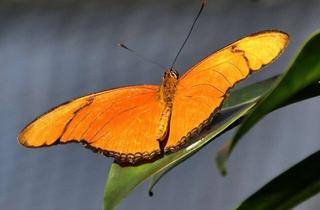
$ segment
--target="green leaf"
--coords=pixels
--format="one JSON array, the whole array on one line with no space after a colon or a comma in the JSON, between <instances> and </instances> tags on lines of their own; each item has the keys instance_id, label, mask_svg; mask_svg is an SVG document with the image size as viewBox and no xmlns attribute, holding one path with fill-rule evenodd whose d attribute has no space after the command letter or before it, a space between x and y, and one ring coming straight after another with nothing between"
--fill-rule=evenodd
<instances>
[{"instance_id":1,"label":"green leaf","mask_svg":"<svg viewBox=\"0 0 320 210\"><path fill-rule=\"evenodd\" d=\"M138 185L149 177L154 175L156 176L151 184L154 185L162 175L178 164L192 155L216 137L234 126L238 125L240 119L254 106L254 102L259 98L259 94L263 94L277 78L275 77L232 92L226 101L221 112L221 117L218 113L219 119L216 118L214 127L210 129L209 134L203 134L206 136L189 147L172 154L168 155L161 159L155 162L133 167L121 167L117 164L112 164L105 188L104 199L104 210L109 210L114 209L120 202L123 199ZM303 94L290 101L291 103L310 97L312 97L316 94L311 94L307 97ZM236 100L232 99L234 97L238 97L238 102L243 106L237 105ZM248 94L249 90L256 90L254 94ZM310 86L312 90L319 87ZM247 97L247 101L243 99Z\"/></svg>"},{"instance_id":2,"label":"green leaf","mask_svg":"<svg viewBox=\"0 0 320 210\"><path fill-rule=\"evenodd\" d=\"M284 75L283 74L276 86L270 90L248 115L243 121L232 140L222 147L219 151L216 159L218 167L222 174L225 174L225 164L235 146L242 136L256 123L267 114L272 111L289 103L295 102L311 96L319 95L319 91L320 87L319 83L320 77L320 33L316 33L307 41Z\"/></svg>"},{"instance_id":3,"label":"green leaf","mask_svg":"<svg viewBox=\"0 0 320 210\"><path fill-rule=\"evenodd\" d=\"M104 203L103 210L109 210L114 209L120 202L124 198L138 185L152 175L160 176L154 180L157 180L164 173L193 154L215 137L228 129L232 125L238 123L238 120L252 108L253 104L261 95L267 91L277 78L279 76L276 76L261 82L256 83L240 89L232 91L229 97L225 101L221 111L221 115L218 114L219 118L215 120L215 125L209 132L206 137L195 143L189 147L172 154L168 155L161 159L155 162L133 167L122 167L115 163L111 166L107 182L105 186L104 199Z\"/></svg>"},{"instance_id":4,"label":"green leaf","mask_svg":"<svg viewBox=\"0 0 320 210\"><path fill-rule=\"evenodd\" d=\"M295 206L320 192L320 150L297 164L274 179L268 183L263 187L240 204L235 210L271 210L287 210L292 208Z\"/></svg>"},{"instance_id":5,"label":"green leaf","mask_svg":"<svg viewBox=\"0 0 320 210\"><path fill-rule=\"evenodd\" d=\"M255 102L270 89L275 82L281 75L277 75L272 77L256 83L243 87L239 89L232 90L230 93L230 96L226 98L224 102L220 112L225 112L249 103Z\"/></svg>"}]
</instances>

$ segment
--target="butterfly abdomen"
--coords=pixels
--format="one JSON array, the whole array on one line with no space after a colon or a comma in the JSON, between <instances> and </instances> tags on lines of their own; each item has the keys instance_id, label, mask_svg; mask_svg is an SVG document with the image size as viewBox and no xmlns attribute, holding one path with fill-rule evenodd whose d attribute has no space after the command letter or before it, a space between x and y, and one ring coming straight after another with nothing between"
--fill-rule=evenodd
<instances>
[{"instance_id":1,"label":"butterfly abdomen","mask_svg":"<svg viewBox=\"0 0 320 210\"><path fill-rule=\"evenodd\" d=\"M159 123L157 129L156 140L160 142L164 141L165 140L168 133L168 127L170 120L172 110L172 106L166 106L162 112L160 118Z\"/></svg>"}]
</instances>

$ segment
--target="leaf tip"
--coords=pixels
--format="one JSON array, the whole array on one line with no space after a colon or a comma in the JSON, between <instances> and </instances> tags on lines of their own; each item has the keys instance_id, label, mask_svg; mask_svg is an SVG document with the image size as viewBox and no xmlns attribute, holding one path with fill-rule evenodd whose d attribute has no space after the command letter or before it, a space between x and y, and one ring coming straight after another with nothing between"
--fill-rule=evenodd
<instances>
[{"instance_id":1,"label":"leaf tip","mask_svg":"<svg viewBox=\"0 0 320 210\"><path fill-rule=\"evenodd\" d=\"M151 198L154 194L152 190L148 190L150 191L148 193Z\"/></svg>"},{"instance_id":2,"label":"leaf tip","mask_svg":"<svg viewBox=\"0 0 320 210\"><path fill-rule=\"evenodd\" d=\"M220 148L218 152L216 157L216 161L217 167L221 175L223 176L227 175L227 171L225 165L225 164L228 159L230 151L230 147L232 143L232 141L229 141Z\"/></svg>"},{"instance_id":3,"label":"leaf tip","mask_svg":"<svg viewBox=\"0 0 320 210\"><path fill-rule=\"evenodd\" d=\"M226 176L227 175L227 171L223 160L219 157L219 154L216 158L216 162L218 170L222 176Z\"/></svg>"}]
</instances>

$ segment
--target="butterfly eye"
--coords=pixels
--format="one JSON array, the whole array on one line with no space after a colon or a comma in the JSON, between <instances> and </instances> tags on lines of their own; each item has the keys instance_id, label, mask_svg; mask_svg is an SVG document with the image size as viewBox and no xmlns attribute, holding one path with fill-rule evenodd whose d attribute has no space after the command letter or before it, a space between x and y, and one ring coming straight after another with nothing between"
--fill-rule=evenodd
<instances>
[{"instance_id":1,"label":"butterfly eye","mask_svg":"<svg viewBox=\"0 0 320 210\"><path fill-rule=\"evenodd\" d=\"M177 79L179 78L179 74L176 70L172 69L170 71L171 75Z\"/></svg>"}]
</instances>

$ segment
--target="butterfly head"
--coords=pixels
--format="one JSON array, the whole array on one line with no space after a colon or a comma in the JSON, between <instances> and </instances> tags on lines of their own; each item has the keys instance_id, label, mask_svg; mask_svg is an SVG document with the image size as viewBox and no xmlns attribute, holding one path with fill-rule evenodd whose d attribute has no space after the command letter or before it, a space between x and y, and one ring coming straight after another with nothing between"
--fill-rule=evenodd
<instances>
[{"instance_id":1,"label":"butterfly head","mask_svg":"<svg viewBox=\"0 0 320 210\"><path fill-rule=\"evenodd\" d=\"M160 87L160 99L167 104L171 104L175 91L179 76L178 72L175 70L171 68L172 69L167 69L164 73L164 74Z\"/></svg>"},{"instance_id":2,"label":"butterfly head","mask_svg":"<svg viewBox=\"0 0 320 210\"><path fill-rule=\"evenodd\" d=\"M172 78L178 80L179 76L179 74L175 69L171 68L172 69L167 69L164 74L164 79L170 77L168 78Z\"/></svg>"}]
</instances>

